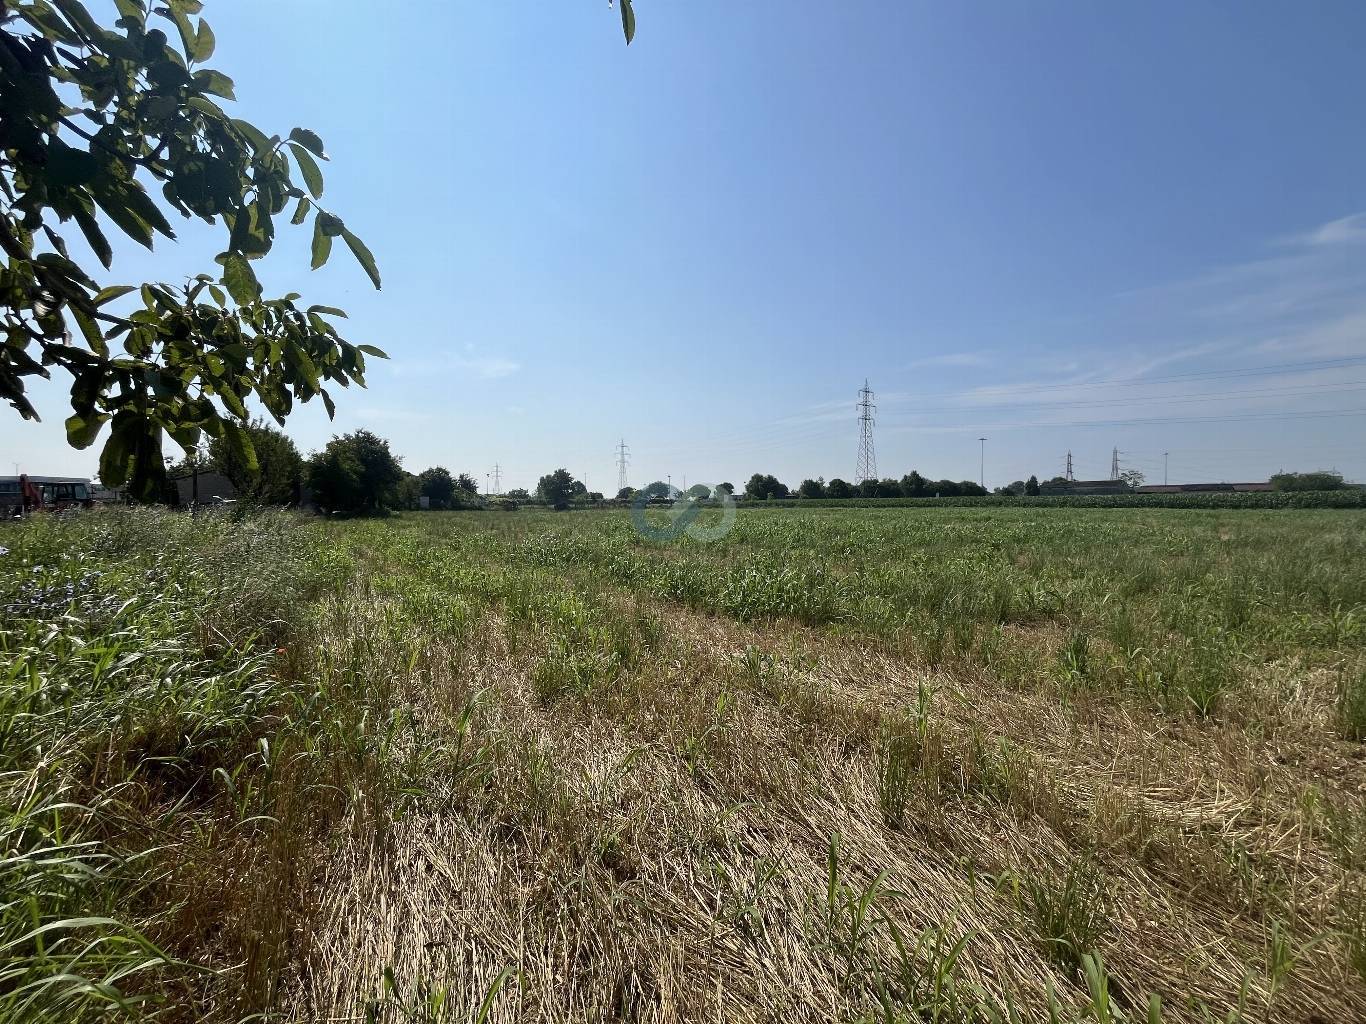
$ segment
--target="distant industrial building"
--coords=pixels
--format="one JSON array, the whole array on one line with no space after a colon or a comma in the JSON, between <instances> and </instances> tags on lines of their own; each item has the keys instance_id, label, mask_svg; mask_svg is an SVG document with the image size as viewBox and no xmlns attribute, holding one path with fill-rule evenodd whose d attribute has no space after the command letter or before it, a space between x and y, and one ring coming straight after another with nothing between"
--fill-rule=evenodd
<instances>
[{"instance_id":1,"label":"distant industrial building","mask_svg":"<svg viewBox=\"0 0 1366 1024\"><path fill-rule=\"evenodd\" d=\"M1266 492L1274 490L1270 482L1222 483L1165 484L1161 485L1143 485L1134 489L1136 493L1169 493L1246 492Z\"/></svg>"},{"instance_id":2,"label":"distant industrial building","mask_svg":"<svg viewBox=\"0 0 1366 1024\"><path fill-rule=\"evenodd\" d=\"M1106 480L1060 480L1040 482L1040 495L1049 496L1086 495L1121 495L1133 493L1133 489L1123 480L1104 479Z\"/></svg>"}]
</instances>

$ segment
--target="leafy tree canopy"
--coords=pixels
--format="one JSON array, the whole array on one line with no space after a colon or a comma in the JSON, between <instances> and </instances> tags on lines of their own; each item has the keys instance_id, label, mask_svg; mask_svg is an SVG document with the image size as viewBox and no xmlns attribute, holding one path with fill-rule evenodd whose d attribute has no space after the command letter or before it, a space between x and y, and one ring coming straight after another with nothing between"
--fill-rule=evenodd
<instances>
[{"instance_id":1,"label":"leafy tree canopy","mask_svg":"<svg viewBox=\"0 0 1366 1024\"><path fill-rule=\"evenodd\" d=\"M459 490L467 492L469 494L477 494L479 489L478 484L474 477L468 473L463 472L458 475L455 481L455 485Z\"/></svg>"},{"instance_id":2,"label":"leafy tree canopy","mask_svg":"<svg viewBox=\"0 0 1366 1024\"><path fill-rule=\"evenodd\" d=\"M853 493L853 489L849 483L840 478L832 478L826 486L826 496L835 499L846 499L852 497Z\"/></svg>"},{"instance_id":3,"label":"leafy tree canopy","mask_svg":"<svg viewBox=\"0 0 1366 1024\"><path fill-rule=\"evenodd\" d=\"M688 498L695 501L710 499L713 490L705 484L696 484L684 491L684 497Z\"/></svg>"},{"instance_id":4,"label":"leafy tree canopy","mask_svg":"<svg viewBox=\"0 0 1366 1024\"><path fill-rule=\"evenodd\" d=\"M663 481L653 481L645 486L642 490L643 494L650 498L669 497L671 492L670 486Z\"/></svg>"},{"instance_id":5,"label":"leafy tree canopy","mask_svg":"<svg viewBox=\"0 0 1366 1024\"><path fill-rule=\"evenodd\" d=\"M553 506L566 506L570 498L585 491L584 485L570 474L567 469L559 468L552 473L542 476L538 482L537 493L542 500Z\"/></svg>"},{"instance_id":6,"label":"leafy tree canopy","mask_svg":"<svg viewBox=\"0 0 1366 1024\"><path fill-rule=\"evenodd\" d=\"M432 507L439 508L446 508L450 506L456 489L456 483L449 471L443 467L437 466L422 471L418 476L421 496L427 497Z\"/></svg>"},{"instance_id":7,"label":"leafy tree canopy","mask_svg":"<svg viewBox=\"0 0 1366 1024\"><path fill-rule=\"evenodd\" d=\"M268 505L290 505L298 503L304 472L304 461L292 439L258 418L245 426L255 457L255 468L245 460L239 447L230 443L223 437L211 438L208 451L210 463L232 483L240 498Z\"/></svg>"},{"instance_id":8,"label":"leafy tree canopy","mask_svg":"<svg viewBox=\"0 0 1366 1024\"><path fill-rule=\"evenodd\" d=\"M135 495L153 496L164 478L163 435L191 450L204 433L235 448L245 467L256 464L245 402L254 397L280 423L297 403L319 397L332 413L329 385L362 384L366 356L384 353L343 339L332 322L342 311L324 305L299 306L297 293L267 300L251 263L269 253L281 218L296 226L312 220L312 265L321 267L340 238L378 289L381 280L372 254L339 216L322 206L324 145L315 133L297 126L282 138L229 114L221 103L234 99L232 79L207 65L216 41L197 0L170 0L149 12L140 0L115 0L118 17L112 28L99 23L79 0L5 0L0 34L0 184L7 206L0 218L0 303L6 336L0 351L0 396L26 418L37 419L24 379L62 370L72 378L68 441L79 449L91 446L109 424L98 471L107 486L127 485ZM223 226L226 238L215 269L179 285L150 282L139 287L102 281L99 269L74 259L60 230L73 223L104 270L113 265L112 232L152 249L156 236L175 239L170 213Z\"/></svg>"},{"instance_id":9,"label":"leafy tree canopy","mask_svg":"<svg viewBox=\"0 0 1366 1024\"><path fill-rule=\"evenodd\" d=\"M377 512L411 500L417 493L415 483L409 488L413 494L405 498L402 485L407 477L397 458L392 455L388 442L366 429L332 438L323 451L314 455L308 462L308 480L318 504L327 510L351 512Z\"/></svg>"},{"instance_id":10,"label":"leafy tree canopy","mask_svg":"<svg viewBox=\"0 0 1366 1024\"><path fill-rule=\"evenodd\" d=\"M1342 489L1345 485L1343 475L1335 471L1320 470L1311 472L1283 472L1271 476L1270 482L1274 490L1283 491L1321 491Z\"/></svg>"},{"instance_id":11,"label":"leafy tree canopy","mask_svg":"<svg viewBox=\"0 0 1366 1024\"><path fill-rule=\"evenodd\" d=\"M902 494L907 497L924 497L926 493L927 482L923 476L916 471L912 471L904 476L901 481Z\"/></svg>"},{"instance_id":12,"label":"leafy tree canopy","mask_svg":"<svg viewBox=\"0 0 1366 1024\"><path fill-rule=\"evenodd\" d=\"M799 496L803 498L821 498L826 496L826 489L819 481L811 479L806 479L799 485L798 492Z\"/></svg>"},{"instance_id":13,"label":"leafy tree canopy","mask_svg":"<svg viewBox=\"0 0 1366 1024\"><path fill-rule=\"evenodd\" d=\"M748 498L757 500L780 499L789 497L790 492L788 487L771 474L760 474L756 473L747 481L745 493Z\"/></svg>"},{"instance_id":14,"label":"leafy tree canopy","mask_svg":"<svg viewBox=\"0 0 1366 1024\"><path fill-rule=\"evenodd\" d=\"M628 486L619 489L616 496L616 500L621 501L629 501L633 499L635 495L635 489Z\"/></svg>"},{"instance_id":15,"label":"leafy tree canopy","mask_svg":"<svg viewBox=\"0 0 1366 1024\"><path fill-rule=\"evenodd\" d=\"M1024 493L1029 496L1038 496L1040 493L1040 484L1036 475L1031 475L1025 483L1024 488Z\"/></svg>"}]
</instances>

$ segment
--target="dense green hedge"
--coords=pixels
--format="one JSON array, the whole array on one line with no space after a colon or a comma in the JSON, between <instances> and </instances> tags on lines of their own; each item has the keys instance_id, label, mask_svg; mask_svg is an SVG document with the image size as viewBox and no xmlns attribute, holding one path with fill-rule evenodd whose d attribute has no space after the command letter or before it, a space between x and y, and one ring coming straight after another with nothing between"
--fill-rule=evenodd
<instances>
[{"instance_id":1,"label":"dense green hedge","mask_svg":"<svg viewBox=\"0 0 1366 1024\"><path fill-rule=\"evenodd\" d=\"M740 502L742 508L901 507L1035 507L1231 509L1274 509L1333 508L1366 509L1366 489L1345 489L1338 491L1297 492L1284 491L1248 492L1163 493L1147 494L1046 496L1035 497L994 495L973 497L909 498L794 499Z\"/></svg>"}]
</instances>

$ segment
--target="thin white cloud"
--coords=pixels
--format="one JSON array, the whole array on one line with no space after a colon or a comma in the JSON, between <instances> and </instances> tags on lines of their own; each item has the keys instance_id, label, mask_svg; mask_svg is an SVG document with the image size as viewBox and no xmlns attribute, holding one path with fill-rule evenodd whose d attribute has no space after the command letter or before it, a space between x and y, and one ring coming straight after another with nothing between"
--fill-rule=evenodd
<instances>
[{"instance_id":1,"label":"thin white cloud","mask_svg":"<svg viewBox=\"0 0 1366 1024\"><path fill-rule=\"evenodd\" d=\"M1348 244L1366 241L1366 212L1358 212L1329 222L1300 237L1300 241L1311 246L1326 246Z\"/></svg>"}]
</instances>

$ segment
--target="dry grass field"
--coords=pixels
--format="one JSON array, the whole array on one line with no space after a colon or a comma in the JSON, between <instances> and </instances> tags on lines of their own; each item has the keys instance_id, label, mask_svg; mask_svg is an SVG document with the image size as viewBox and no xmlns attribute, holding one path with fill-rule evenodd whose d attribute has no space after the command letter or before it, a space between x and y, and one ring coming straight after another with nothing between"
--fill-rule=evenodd
<instances>
[{"instance_id":1,"label":"dry grass field","mask_svg":"<svg viewBox=\"0 0 1366 1024\"><path fill-rule=\"evenodd\" d=\"M116 513L0 530L0 950L0 1020L239 1020L264 1012L292 1021L1341 1021L1366 1019L1366 522L1359 512L1014 509L753 510L719 543L642 541L626 513L452 513L345 522Z\"/></svg>"}]
</instances>

